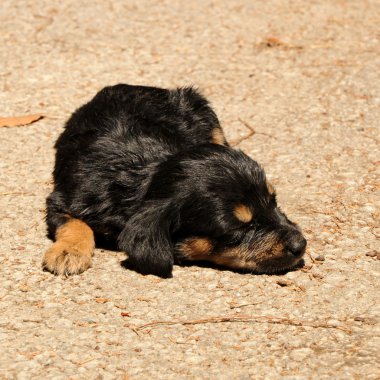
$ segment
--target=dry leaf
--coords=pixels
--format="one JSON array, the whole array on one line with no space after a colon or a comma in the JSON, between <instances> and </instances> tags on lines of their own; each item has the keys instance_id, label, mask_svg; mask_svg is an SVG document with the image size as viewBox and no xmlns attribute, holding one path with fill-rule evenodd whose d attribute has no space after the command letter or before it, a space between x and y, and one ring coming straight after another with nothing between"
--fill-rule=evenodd
<instances>
[{"instance_id":1,"label":"dry leaf","mask_svg":"<svg viewBox=\"0 0 380 380\"><path fill-rule=\"evenodd\" d=\"M294 45L286 42L276 37L270 36L269 36L259 43L259 46L264 47L270 48L277 47L287 49L303 49L304 47L300 45Z\"/></svg>"},{"instance_id":2,"label":"dry leaf","mask_svg":"<svg viewBox=\"0 0 380 380\"><path fill-rule=\"evenodd\" d=\"M26 351L24 352L18 352L25 357L30 360L34 359L34 357L42 353L40 352L42 351L29 351L31 352Z\"/></svg>"},{"instance_id":3,"label":"dry leaf","mask_svg":"<svg viewBox=\"0 0 380 380\"><path fill-rule=\"evenodd\" d=\"M92 322L81 321L77 321L73 323L75 323L75 325L82 327L94 327L98 326L98 323L91 321Z\"/></svg>"},{"instance_id":4,"label":"dry leaf","mask_svg":"<svg viewBox=\"0 0 380 380\"><path fill-rule=\"evenodd\" d=\"M267 37L262 43L268 47L273 47L287 45L284 42L279 39L280 38L269 36L271 37Z\"/></svg>"},{"instance_id":5,"label":"dry leaf","mask_svg":"<svg viewBox=\"0 0 380 380\"><path fill-rule=\"evenodd\" d=\"M95 298L95 301L98 303L107 303L109 300L110 299L104 298Z\"/></svg>"},{"instance_id":6,"label":"dry leaf","mask_svg":"<svg viewBox=\"0 0 380 380\"><path fill-rule=\"evenodd\" d=\"M17 117L8 117L4 118L0 117L0 127L11 127L25 125L33 123L43 118L45 116L41 114L31 114L33 115L28 115Z\"/></svg>"}]
</instances>

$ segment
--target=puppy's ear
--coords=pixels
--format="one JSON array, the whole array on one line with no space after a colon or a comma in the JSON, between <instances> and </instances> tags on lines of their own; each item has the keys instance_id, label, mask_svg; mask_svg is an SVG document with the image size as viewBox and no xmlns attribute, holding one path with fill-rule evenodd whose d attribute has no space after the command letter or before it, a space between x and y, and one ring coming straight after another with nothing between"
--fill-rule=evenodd
<instances>
[{"instance_id":1,"label":"puppy's ear","mask_svg":"<svg viewBox=\"0 0 380 380\"><path fill-rule=\"evenodd\" d=\"M169 232L170 226L170 218L167 214L167 205L163 204L159 206L154 202L146 204L131 217L118 237L118 242L119 248L127 253L129 257L129 261L141 274L153 274L164 278L171 277L174 259L172 245Z\"/></svg>"}]
</instances>

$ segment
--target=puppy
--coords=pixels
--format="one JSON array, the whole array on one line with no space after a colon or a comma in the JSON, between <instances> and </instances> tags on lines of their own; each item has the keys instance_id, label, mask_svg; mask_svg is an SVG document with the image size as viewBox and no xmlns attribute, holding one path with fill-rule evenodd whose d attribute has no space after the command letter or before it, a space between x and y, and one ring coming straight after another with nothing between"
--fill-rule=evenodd
<instances>
[{"instance_id":1,"label":"puppy","mask_svg":"<svg viewBox=\"0 0 380 380\"><path fill-rule=\"evenodd\" d=\"M139 273L170 277L174 262L204 260L231 268L244 269L258 273L273 273L293 268L301 259L306 249L306 241L297 225L290 221L277 205L275 192L258 163L239 150L232 149L228 144L215 114L204 97L192 88L179 88L174 90L119 84L102 90L89 102L74 112L56 143L56 160L54 172L54 190L47 199L47 218L48 234L56 241L44 255L43 268L56 274L78 274L90 267L95 244L94 235L116 242L119 249L127 253L131 264Z\"/></svg>"}]
</instances>

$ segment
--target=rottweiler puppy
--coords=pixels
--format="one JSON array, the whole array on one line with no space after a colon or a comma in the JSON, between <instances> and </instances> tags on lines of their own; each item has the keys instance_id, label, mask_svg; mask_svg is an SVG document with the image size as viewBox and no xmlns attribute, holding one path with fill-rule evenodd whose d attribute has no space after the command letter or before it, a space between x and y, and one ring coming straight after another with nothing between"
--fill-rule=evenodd
<instances>
[{"instance_id":1,"label":"rottweiler puppy","mask_svg":"<svg viewBox=\"0 0 380 380\"><path fill-rule=\"evenodd\" d=\"M275 192L259 164L241 151L231 148L227 142L217 117L205 98L193 88L166 89L120 84L102 90L89 102L74 112L56 143L56 159L54 171L54 190L47 199L47 223L49 236L56 241L44 255L43 267L52 273L68 275L81 273L91 266L96 236L115 242L117 248L127 253L131 265L140 273L170 277L174 263L184 261L208 261L230 268L247 270L257 273L273 273L291 269L299 263L305 251L306 241L299 227L288 219L277 205Z\"/></svg>"}]
</instances>

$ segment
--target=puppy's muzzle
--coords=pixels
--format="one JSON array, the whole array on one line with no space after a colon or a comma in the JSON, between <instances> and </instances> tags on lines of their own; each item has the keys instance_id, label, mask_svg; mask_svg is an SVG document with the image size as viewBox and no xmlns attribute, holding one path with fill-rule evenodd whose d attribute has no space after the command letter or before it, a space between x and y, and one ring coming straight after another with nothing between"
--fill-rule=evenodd
<instances>
[{"instance_id":1,"label":"puppy's muzzle","mask_svg":"<svg viewBox=\"0 0 380 380\"><path fill-rule=\"evenodd\" d=\"M293 230L289 235L290 235L288 239L286 239L286 241L284 245L288 252L290 252L295 258L299 258L303 256L306 250L307 242L302 233L297 230Z\"/></svg>"}]
</instances>

